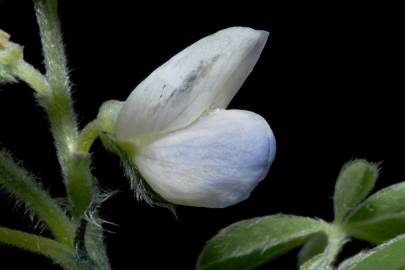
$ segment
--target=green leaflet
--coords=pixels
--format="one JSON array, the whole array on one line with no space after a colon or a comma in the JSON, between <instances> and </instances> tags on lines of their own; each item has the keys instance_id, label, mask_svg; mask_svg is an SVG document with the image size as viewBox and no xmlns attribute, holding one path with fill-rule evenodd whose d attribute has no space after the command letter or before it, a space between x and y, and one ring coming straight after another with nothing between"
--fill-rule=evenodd
<instances>
[{"instance_id":1,"label":"green leaflet","mask_svg":"<svg viewBox=\"0 0 405 270\"><path fill-rule=\"evenodd\" d=\"M371 196L361 204L347 217L346 224L347 229L350 234L355 237L376 243L380 243L405 232L405 182L403 182L384 189Z\"/></svg>"},{"instance_id":2,"label":"green leaflet","mask_svg":"<svg viewBox=\"0 0 405 270\"><path fill-rule=\"evenodd\" d=\"M355 207L367 196L374 186L378 176L378 169L377 165L368 162L364 160L355 160L349 162L344 165L338 177L337 182L335 187L334 200L335 220L340 223L348 213L350 211Z\"/></svg>"},{"instance_id":3,"label":"green leaflet","mask_svg":"<svg viewBox=\"0 0 405 270\"><path fill-rule=\"evenodd\" d=\"M344 261L338 268L338 270L398 270L402 269L405 265L405 235L401 235L371 250L366 252L362 252L355 256Z\"/></svg>"},{"instance_id":4,"label":"green leaflet","mask_svg":"<svg viewBox=\"0 0 405 270\"><path fill-rule=\"evenodd\" d=\"M322 231L325 225L322 221L303 217L282 215L274 215L265 217L249 219L244 221L238 222L222 230L208 242L199 257L197 264L197 269L201 270L222 269L220 270L239 269L252 269L284 254L294 248L302 244L315 233Z\"/></svg>"}]
</instances>

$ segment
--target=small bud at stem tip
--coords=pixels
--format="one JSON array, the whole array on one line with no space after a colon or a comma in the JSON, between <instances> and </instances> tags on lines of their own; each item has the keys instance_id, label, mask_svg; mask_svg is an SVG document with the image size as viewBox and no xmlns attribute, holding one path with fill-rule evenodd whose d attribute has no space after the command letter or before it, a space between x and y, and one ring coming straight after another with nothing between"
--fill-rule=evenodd
<instances>
[{"instance_id":1,"label":"small bud at stem tip","mask_svg":"<svg viewBox=\"0 0 405 270\"><path fill-rule=\"evenodd\" d=\"M0 29L0 49L5 48L10 38L10 34L9 34L6 32Z\"/></svg>"}]
</instances>

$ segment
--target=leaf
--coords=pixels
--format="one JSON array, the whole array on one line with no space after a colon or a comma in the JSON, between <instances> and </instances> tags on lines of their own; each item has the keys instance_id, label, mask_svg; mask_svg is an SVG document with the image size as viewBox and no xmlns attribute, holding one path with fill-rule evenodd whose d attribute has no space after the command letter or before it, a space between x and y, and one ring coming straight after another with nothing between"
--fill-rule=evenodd
<instances>
[{"instance_id":1,"label":"leaf","mask_svg":"<svg viewBox=\"0 0 405 270\"><path fill-rule=\"evenodd\" d=\"M357 207L347 218L346 225L348 231L352 236L375 243L380 243L405 232L405 182L403 182L384 189L374 194Z\"/></svg>"},{"instance_id":2,"label":"leaf","mask_svg":"<svg viewBox=\"0 0 405 270\"><path fill-rule=\"evenodd\" d=\"M362 252L355 256L346 260L339 266L338 270L382 270L380 269L389 270L397 270L402 269L405 265L405 235L401 235L371 250L366 252Z\"/></svg>"},{"instance_id":3,"label":"leaf","mask_svg":"<svg viewBox=\"0 0 405 270\"><path fill-rule=\"evenodd\" d=\"M326 247L328 243L328 241L327 237L324 233L320 233L315 235L303 245L298 254L298 265L302 265L310 259L319 254L323 252Z\"/></svg>"},{"instance_id":4,"label":"leaf","mask_svg":"<svg viewBox=\"0 0 405 270\"><path fill-rule=\"evenodd\" d=\"M222 230L207 243L199 257L197 264L197 269L201 270L222 269L220 270L241 269L252 269L284 254L294 248L302 244L315 233L322 231L325 224L321 221L304 217L281 215L271 216L251 219L235 223Z\"/></svg>"},{"instance_id":5,"label":"leaf","mask_svg":"<svg viewBox=\"0 0 405 270\"><path fill-rule=\"evenodd\" d=\"M378 176L378 169L377 165L370 163L365 160L358 160L350 161L344 165L338 177L337 182L335 187L334 200L335 219L337 222L341 222L351 209L355 207L367 196L374 186Z\"/></svg>"}]
</instances>

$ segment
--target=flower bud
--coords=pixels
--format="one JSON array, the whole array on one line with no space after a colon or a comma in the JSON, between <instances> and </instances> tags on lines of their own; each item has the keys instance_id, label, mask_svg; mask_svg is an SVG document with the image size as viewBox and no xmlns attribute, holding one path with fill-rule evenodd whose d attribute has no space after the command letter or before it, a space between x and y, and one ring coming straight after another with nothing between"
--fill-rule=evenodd
<instances>
[{"instance_id":1,"label":"flower bud","mask_svg":"<svg viewBox=\"0 0 405 270\"><path fill-rule=\"evenodd\" d=\"M0 84L14 82L16 81L15 75L13 71L14 68L18 62L18 61L22 60L23 56L22 47L16 44L9 41L10 35L0 29Z\"/></svg>"}]
</instances>

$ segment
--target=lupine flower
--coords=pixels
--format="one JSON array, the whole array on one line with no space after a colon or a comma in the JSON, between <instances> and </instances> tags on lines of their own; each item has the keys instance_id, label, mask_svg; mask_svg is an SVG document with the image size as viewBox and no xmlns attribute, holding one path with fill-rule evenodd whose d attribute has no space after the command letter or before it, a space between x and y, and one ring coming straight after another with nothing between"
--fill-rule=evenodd
<instances>
[{"instance_id":1,"label":"lupine flower","mask_svg":"<svg viewBox=\"0 0 405 270\"><path fill-rule=\"evenodd\" d=\"M179 53L153 72L133 90L120 111L116 124L116 141L130 145L130 156L142 176L154 191L166 200L174 204L215 208L222 208L239 202L247 198L256 185L265 177L274 158L276 149L275 138L266 120L252 112L241 110L225 110L228 105L254 67L262 51L268 37L268 32L242 27L232 27L215 33L200 40Z\"/></svg>"}]
</instances>

